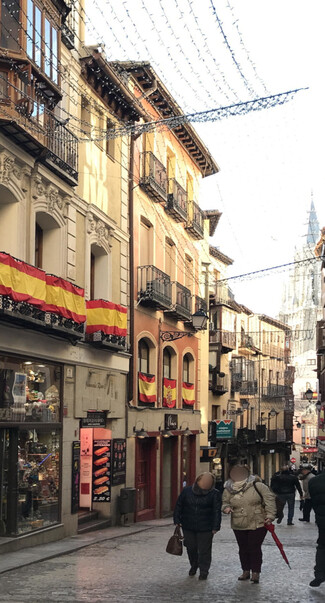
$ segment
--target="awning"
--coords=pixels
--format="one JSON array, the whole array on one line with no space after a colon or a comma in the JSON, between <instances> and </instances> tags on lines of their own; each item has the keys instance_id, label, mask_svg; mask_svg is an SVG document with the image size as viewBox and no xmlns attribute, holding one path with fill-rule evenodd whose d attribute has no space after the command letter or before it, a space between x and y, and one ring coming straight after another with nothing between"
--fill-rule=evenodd
<instances>
[{"instance_id":1,"label":"awning","mask_svg":"<svg viewBox=\"0 0 325 603\"><path fill-rule=\"evenodd\" d=\"M303 448L301 452L301 454L316 453L318 452L318 448L314 447L312 448Z\"/></svg>"}]
</instances>

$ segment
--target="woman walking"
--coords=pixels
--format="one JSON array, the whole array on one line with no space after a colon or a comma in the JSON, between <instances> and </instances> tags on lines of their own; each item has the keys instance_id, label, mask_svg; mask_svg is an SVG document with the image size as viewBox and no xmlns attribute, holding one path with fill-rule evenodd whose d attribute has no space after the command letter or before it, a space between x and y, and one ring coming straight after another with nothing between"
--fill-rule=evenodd
<instances>
[{"instance_id":1,"label":"woman walking","mask_svg":"<svg viewBox=\"0 0 325 603\"><path fill-rule=\"evenodd\" d=\"M178 498L174 513L174 524L182 527L184 535L184 545L186 546L190 565L189 575L194 576L199 568L200 571L199 579L206 581L211 563L212 549L212 542L214 534L220 530L221 520L221 495L215 488L214 476L210 473L206 472L199 475L192 486L185 487Z\"/></svg>"},{"instance_id":2,"label":"woman walking","mask_svg":"<svg viewBox=\"0 0 325 603\"><path fill-rule=\"evenodd\" d=\"M276 512L275 496L266 485L262 483L259 477L250 474L250 470L247 466L235 465L230 469L228 480L225 484L222 509L224 513L231 514L231 526L234 532L239 548L239 555L243 572L238 580L250 580L254 583L259 583L262 561L262 545L267 532L265 525L271 524L275 520Z\"/></svg>"}]
</instances>

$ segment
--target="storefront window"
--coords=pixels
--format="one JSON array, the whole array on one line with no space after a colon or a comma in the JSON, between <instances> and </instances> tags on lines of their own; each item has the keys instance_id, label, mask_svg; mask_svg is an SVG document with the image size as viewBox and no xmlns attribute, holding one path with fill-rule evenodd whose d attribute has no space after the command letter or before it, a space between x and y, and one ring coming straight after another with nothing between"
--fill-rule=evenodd
<instances>
[{"instance_id":1,"label":"storefront window","mask_svg":"<svg viewBox=\"0 0 325 603\"><path fill-rule=\"evenodd\" d=\"M58 423L60 419L60 366L49 364L44 364L33 361L25 361L15 358L0 356L0 422L26 422Z\"/></svg>"}]
</instances>

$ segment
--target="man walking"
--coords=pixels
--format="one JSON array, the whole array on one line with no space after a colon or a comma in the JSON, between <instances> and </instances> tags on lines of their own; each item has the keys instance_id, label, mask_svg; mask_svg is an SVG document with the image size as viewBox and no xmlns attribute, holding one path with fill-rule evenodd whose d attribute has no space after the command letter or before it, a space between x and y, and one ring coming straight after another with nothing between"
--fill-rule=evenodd
<instances>
[{"instance_id":1,"label":"man walking","mask_svg":"<svg viewBox=\"0 0 325 603\"><path fill-rule=\"evenodd\" d=\"M281 471L274 474L271 481L271 489L276 495L284 509L285 504L288 503L288 517L287 524L290 526L294 526L293 522L295 503L295 493L297 489L302 500L303 498L303 492L298 478L292 473L290 471L288 466L284 465L281 469ZM279 515L277 522L279 525L283 518L283 511L277 515Z\"/></svg>"},{"instance_id":2,"label":"man walking","mask_svg":"<svg viewBox=\"0 0 325 603\"><path fill-rule=\"evenodd\" d=\"M298 519L300 520L298 521L310 523L310 515L312 508L312 503L310 494L309 489L310 480L315 478L315 476L312 472L312 467L307 464L303 464L301 471L301 479L303 490L304 495L303 512L303 517Z\"/></svg>"},{"instance_id":3,"label":"man walking","mask_svg":"<svg viewBox=\"0 0 325 603\"><path fill-rule=\"evenodd\" d=\"M325 471L310 481L309 486L309 490L311 498L312 506L315 512L319 535L317 542L316 557L316 562L314 570L315 579L310 582L310 587L319 587L325 580Z\"/></svg>"}]
</instances>

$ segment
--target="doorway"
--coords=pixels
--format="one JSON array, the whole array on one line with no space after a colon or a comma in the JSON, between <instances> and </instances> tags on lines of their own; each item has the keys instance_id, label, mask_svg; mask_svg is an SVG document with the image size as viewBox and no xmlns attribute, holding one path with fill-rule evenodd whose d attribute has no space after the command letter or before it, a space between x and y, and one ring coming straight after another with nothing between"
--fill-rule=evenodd
<instances>
[{"instance_id":1,"label":"doorway","mask_svg":"<svg viewBox=\"0 0 325 603\"><path fill-rule=\"evenodd\" d=\"M156 515L156 438L137 438L136 443L135 476L135 484L137 493L136 516L136 521L140 521L154 519Z\"/></svg>"},{"instance_id":2,"label":"doorway","mask_svg":"<svg viewBox=\"0 0 325 603\"><path fill-rule=\"evenodd\" d=\"M161 438L161 483L160 502L161 516L164 517L170 516L173 512L176 503L178 491L177 492L178 476L178 437L171 437L169 438Z\"/></svg>"}]
</instances>

